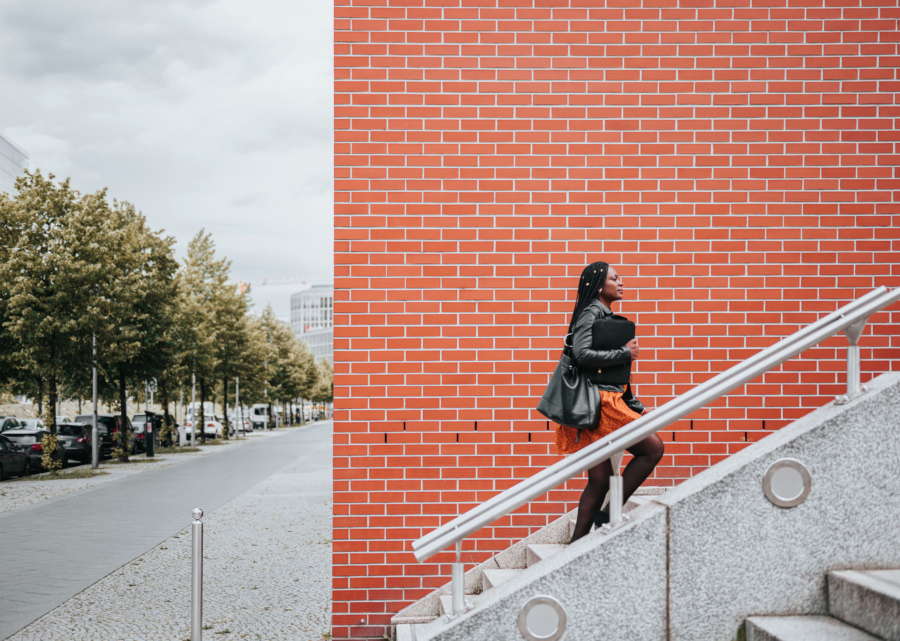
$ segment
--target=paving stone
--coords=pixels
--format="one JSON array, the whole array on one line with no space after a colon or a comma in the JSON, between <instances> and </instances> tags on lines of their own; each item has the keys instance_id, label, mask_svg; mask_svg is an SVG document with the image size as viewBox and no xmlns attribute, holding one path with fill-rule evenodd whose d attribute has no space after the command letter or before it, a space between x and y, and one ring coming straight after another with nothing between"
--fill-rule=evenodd
<instances>
[{"instance_id":1,"label":"paving stone","mask_svg":"<svg viewBox=\"0 0 900 641\"><path fill-rule=\"evenodd\" d=\"M204 519L205 533L204 621L212 627L204 635L214 639L319 639L329 630L331 574L331 423L300 431L288 430L275 449L294 451L287 466L275 463L259 476L263 479L228 502L220 501ZM190 530L173 527L174 536L154 538L150 552L139 553L94 577L87 588L84 582L85 567L64 568L68 558L35 574L34 565L18 571L32 573L29 590L67 591L52 611L24 608L20 602L0 601L0 638L5 638L14 625L12 640L78 639L170 639L177 641L189 638L190 596ZM211 484L231 488L235 475L249 474L240 463L250 464L250 458L221 457L226 464L190 470L199 462L163 472L179 474L175 482ZM106 519L137 498L122 483L122 492L111 492L112 488L97 488L86 494L70 496L57 505L67 505L104 490L112 501ZM0 560L0 590L7 594L6 569ZM45 512L50 504L21 510ZM12 521L12 515L2 515L0 527ZM106 543L107 547L120 540L120 531ZM86 530L97 532L97 516ZM100 557L95 545L87 561ZM20 630L23 618L34 622ZM190 523L188 509L180 522ZM171 490L173 479L162 485ZM152 535L138 539L149 542Z\"/></svg>"}]
</instances>

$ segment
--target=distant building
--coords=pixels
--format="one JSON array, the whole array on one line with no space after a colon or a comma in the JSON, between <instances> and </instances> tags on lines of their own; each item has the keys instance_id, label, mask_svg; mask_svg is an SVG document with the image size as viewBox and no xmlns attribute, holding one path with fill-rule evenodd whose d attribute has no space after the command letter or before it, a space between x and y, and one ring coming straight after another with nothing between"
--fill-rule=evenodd
<instances>
[{"instance_id":1,"label":"distant building","mask_svg":"<svg viewBox=\"0 0 900 641\"><path fill-rule=\"evenodd\" d=\"M333 364L333 310L334 292L332 283L314 285L308 289L291 295L291 329L298 338L307 343L316 359L325 358Z\"/></svg>"},{"instance_id":2,"label":"distant building","mask_svg":"<svg viewBox=\"0 0 900 641\"><path fill-rule=\"evenodd\" d=\"M16 178L20 176L28 166L28 155L22 150L1 134L0 135L0 192L14 193Z\"/></svg>"}]
</instances>

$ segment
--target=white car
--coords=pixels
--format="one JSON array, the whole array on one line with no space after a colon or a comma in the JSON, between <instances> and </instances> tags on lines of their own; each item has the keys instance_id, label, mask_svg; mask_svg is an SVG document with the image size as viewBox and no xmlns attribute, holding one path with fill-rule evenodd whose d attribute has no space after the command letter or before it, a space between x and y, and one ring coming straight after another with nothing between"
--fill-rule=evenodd
<instances>
[{"instance_id":1,"label":"white car","mask_svg":"<svg viewBox=\"0 0 900 641\"><path fill-rule=\"evenodd\" d=\"M223 425L220 418L214 416L205 417L203 431L208 436L221 437L223 433Z\"/></svg>"},{"instance_id":2,"label":"white car","mask_svg":"<svg viewBox=\"0 0 900 641\"><path fill-rule=\"evenodd\" d=\"M202 428L198 421L196 428L196 438L200 439L203 432L208 436L222 437L223 427L221 420L217 417L213 416L205 416ZM184 429L187 439L190 440L192 432L195 428L193 419L189 417L185 420Z\"/></svg>"},{"instance_id":3,"label":"white car","mask_svg":"<svg viewBox=\"0 0 900 641\"><path fill-rule=\"evenodd\" d=\"M241 423L241 415L233 413L229 415L229 423L232 433L235 427ZM251 424L249 416L245 413L243 417L243 423L241 428L240 426L240 431L245 433L253 430L252 429Z\"/></svg>"}]
</instances>

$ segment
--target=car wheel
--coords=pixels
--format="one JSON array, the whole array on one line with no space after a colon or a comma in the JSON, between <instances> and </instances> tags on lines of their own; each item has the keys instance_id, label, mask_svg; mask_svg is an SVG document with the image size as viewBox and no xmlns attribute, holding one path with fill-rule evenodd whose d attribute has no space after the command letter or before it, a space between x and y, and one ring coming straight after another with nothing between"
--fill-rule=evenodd
<instances>
[{"instance_id":1,"label":"car wheel","mask_svg":"<svg viewBox=\"0 0 900 641\"><path fill-rule=\"evenodd\" d=\"M5 481L5 473L2 465L0 465L0 481L1 483L4 479Z\"/></svg>"},{"instance_id":2,"label":"car wheel","mask_svg":"<svg viewBox=\"0 0 900 641\"><path fill-rule=\"evenodd\" d=\"M22 477L27 477L31 475L31 466L30 459L26 459L23 471Z\"/></svg>"},{"instance_id":3,"label":"car wheel","mask_svg":"<svg viewBox=\"0 0 900 641\"><path fill-rule=\"evenodd\" d=\"M62 469L67 469L68 467L68 458L67 456L62 458Z\"/></svg>"}]
</instances>

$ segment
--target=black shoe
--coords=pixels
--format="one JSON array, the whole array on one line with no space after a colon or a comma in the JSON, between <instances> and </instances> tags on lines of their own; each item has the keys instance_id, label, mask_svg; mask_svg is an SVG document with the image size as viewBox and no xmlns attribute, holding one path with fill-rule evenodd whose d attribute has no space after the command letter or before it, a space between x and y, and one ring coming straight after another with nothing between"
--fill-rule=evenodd
<instances>
[{"instance_id":1,"label":"black shoe","mask_svg":"<svg viewBox=\"0 0 900 641\"><path fill-rule=\"evenodd\" d=\"M609 523L610 519L609 514L607 510L600 510L596 515L594 519L594 524L597 529L601 527L605 524Z\"/></svg>"}]
</instances>

